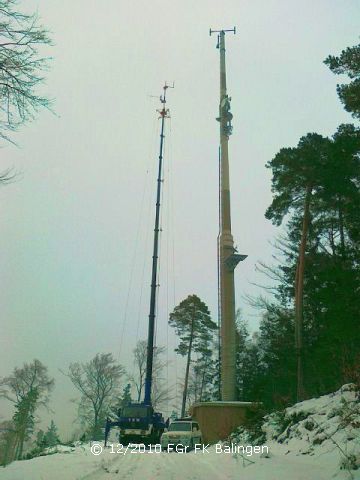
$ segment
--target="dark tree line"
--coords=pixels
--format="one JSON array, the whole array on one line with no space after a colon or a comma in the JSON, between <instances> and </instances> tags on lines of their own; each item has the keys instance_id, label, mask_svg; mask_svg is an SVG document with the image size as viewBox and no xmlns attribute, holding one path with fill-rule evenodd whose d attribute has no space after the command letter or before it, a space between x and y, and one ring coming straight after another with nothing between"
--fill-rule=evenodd
<instances>
[{"instance_id":1,"label":"dark tree line","mask_svg":"<svg viewBox=\"0 0 360 480\"><path fill-rule=\"evenodd\" d=\"M330 139L315 133L309 133L300 139L297 147L281 149L267 165L272 171L273 200L264 215L276 225L284 225L285 232L277 243L279 262L276 266L263 266L263 271L276 281L274 301L261 301L264 312L259 332L255 339L251 339L244 328L239 328L239 393L243 400L262 400L271 407L279 403L287 403L334 390L344 383L357 380L360 367L360 128L351 124L341 125ZM360 45L344 50L339 57L329 56L325 62L335 73L347 73L352 82L337 87L339 96L347 111L358 117L360 113ZM250 362L252 367L249 371L246 367Z\"/></svg>"}]
</instances>

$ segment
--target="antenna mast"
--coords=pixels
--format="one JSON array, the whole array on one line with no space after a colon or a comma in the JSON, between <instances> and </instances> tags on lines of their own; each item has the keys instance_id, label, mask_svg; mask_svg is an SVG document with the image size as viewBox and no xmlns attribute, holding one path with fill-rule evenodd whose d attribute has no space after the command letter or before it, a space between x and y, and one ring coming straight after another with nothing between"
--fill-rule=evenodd
<instances>
[{"instance_id":1,"label":"antenna mast","mask_svg":"<svg viewBox=\"0 0 360 480\"><path fill-rule=\"evenodd\" d=\"M152 265L151 290L150 297L150 306L148 332L147 357L144 402L145 405L151 405L152 374L153 370L154 341L155 327L156 297L158 274L158 260L160 221L160 209L161 193L163 162L163 155L165 119L169 118L169 111L166 107L166 92L168 88L174 88L174 85L170 86L165 83L163 89L163 93L160 97L160 101L162 104L162 108L156 111L160 114L161 124L159 161L158 168L156 207L153 250Z\"/></svg>"},{"instance_id":2,"label":"antenna mast","mask_svg":"<svg viewBox=\"0 0 360 480\"><path fill-rule=\"evenodd\" d=\"M233 116L230 110L231 98L227 95L226 78L225 47L225 32L237 33L235 28L227 30L210 30L210 35L217 32L218 36L217 48L220 52L220 91L219 114L217 120L220 124L220 179L219 184L220 192L220 230L218 238L218 256L219 278L219 303L221 338L220 352L221 364L221 395L223 401L237 401L236 386L236 346L235 339L236 335L235 322L235 300L234 271L238 263L246 258L246 255L239 255L234 245L231 229L230 191L229 172L228 143L232 130L232 120Z\"/></svg>"}]
</instances>

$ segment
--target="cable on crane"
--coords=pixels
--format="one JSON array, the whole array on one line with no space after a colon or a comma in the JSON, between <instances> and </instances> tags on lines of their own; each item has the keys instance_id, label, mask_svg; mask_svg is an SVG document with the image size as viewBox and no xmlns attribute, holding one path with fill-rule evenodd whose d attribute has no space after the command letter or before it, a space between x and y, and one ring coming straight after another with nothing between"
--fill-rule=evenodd
<instances>
[{"instance_id":1,"label":"cable on crane","mask_svg":"<svg viewBox=\"0 0 360 480\"><path fill-rule=\"evenodd\" d=\"M131 293L132 290L134 273L135 269L139 243L140 230L142 223L142 219L144 210L144 206L145 194L147 190L147 185L149 182L149 162L152 155L149 155L147 168L145 169L145 173L143 182L142 195L138 217L137 225L136 234L133 253L131 261L130 276L126 298L125 303L122 326L120 337L118 355L118 359L120 359L123 344L123 340L128 317L128 310ZM158 125L158 123L155 119L153 124ZM138 337L138 327L137 329L137 339ZM135 364L133 361L133 369ZM147 214L147 219L149 216Z\"/></svg>"}]
</instances>

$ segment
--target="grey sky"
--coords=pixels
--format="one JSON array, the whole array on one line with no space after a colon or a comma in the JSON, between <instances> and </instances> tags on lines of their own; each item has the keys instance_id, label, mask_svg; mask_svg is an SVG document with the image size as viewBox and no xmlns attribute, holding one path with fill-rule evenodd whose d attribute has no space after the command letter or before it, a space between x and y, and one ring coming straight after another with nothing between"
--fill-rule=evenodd
<instances>
[{"instance_id":1,"label":"grey sky","mask_svg":"<svg viewBox=\"0 0 360 480\"><path fill-rule=\"evenodd\" d=\"M87 361L98 352L112 352L130 369L133 361L128 358L138 338L146 337L158 138L157 100L148 95L159 96L165 79L176 84L167 96L172 118L167 131L158 344L169 342L168 360L173 360L174 337L167 327L167 311L189 294L196 293L207 303L215 318L217 309L216 263L217 210L218 80L218 54L215 37L209 37L208 28L237 28L237 36L227 35L228 94L232 97L234 133L230 141L230 156L233 235L240 252L250 255L236 270L236 304L242 308L254 330L258 321L250 307L244 304L243 295L261 293L250 283L264 281L254 270L258 259L270 262L273 251L269 243L277 232L263 216L271 200L270 173L263 167L282 146L295 146L300 136L312 130L330 136L340 123L352 121L337 99L335 84L339 81L322 62L329 53L335 54L358 41L359 2L354 0L303 0L165 1L25 0L26 9L37 10L56 43L48 52L53 57L45 91L54 101L55 116L45 111L13 137L20 148L4 144L1 153L1 169L13 166L22 173L17 182L0 190L1 350L0 376L37 356L57 379L52 404L55 420L63 432L69 432L76 408L68 400L77 396L70 384L58 371L74 361ZM11 413L4 401L0 405L4 417ZM174 244L175 276L172 258Z\"/></svg>"}]
</instances>

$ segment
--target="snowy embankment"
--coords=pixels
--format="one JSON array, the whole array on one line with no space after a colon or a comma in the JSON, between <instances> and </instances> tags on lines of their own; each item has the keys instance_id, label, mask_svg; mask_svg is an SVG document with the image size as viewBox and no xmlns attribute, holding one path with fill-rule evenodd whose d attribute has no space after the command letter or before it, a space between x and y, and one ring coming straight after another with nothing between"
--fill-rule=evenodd
<instances>
[{"instance_id":1,"label":"snowy embankment","mask_svg":"<svg viewBox=\"0 0 360 480\"><path fill-rule=\"evenodd\" d=\"M129 453L125 455L106 449L98 456L92 454L88 444L75 447L61 447L62 452L25 461L18 461L0 470L0 480L79 480L120 479L149 480L153 479L168 480L239 480L328 480L334 478L338 480L353 479L360 480L360 403L351 385L346 385L337 392L299 403L281 413L273 414L267 417L262 428L266 435L264 443L268 448L269 453L247 455L246 450L242 453L226 453L225 444L210 447L206 453L191 451L187 454L173 453ZM241 445L256 445L254 438L243 432L233 436L232 442Z\"/></svg>"}]
</instances>

